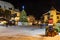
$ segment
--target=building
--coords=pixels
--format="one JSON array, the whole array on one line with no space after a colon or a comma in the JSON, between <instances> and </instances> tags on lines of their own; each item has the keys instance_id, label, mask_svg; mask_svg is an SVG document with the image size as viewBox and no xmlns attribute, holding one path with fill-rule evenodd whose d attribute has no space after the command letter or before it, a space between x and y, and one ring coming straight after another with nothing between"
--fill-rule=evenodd
<instances>
[{"instance_id":1,"label":"building","mask_svg":"<svg viewBox=\"0 0 60 40\"><path fill-rule=\"evenodd\" d=\"M41 21L39 20L35 20L34 24L36 25L40 25L41 23Z\"/></svg>"},{"instance_id":2,"label":"building","mask_svg":"<svg viewBox=\"0 0 60 40\"><path fill-rule=\"evenodd\" d=\"M44 15L43 13L43 17L44 19L43 18L44 23L47 23L48 21L48 14L46 12Z\"/></svg>"},{"instance_id":3,"label":"building","mask_svg":"<svg viewBox=\"0 0 60 40\"><path fill-rule=\"evenodd\" d=\"M4 9L10 10L10 9L14 10L14 6L10 3L4 1L0 1L0 7Z\"/></svg>"},{"instance_id":4,"label":"building","mask_svg":"<svg viewBox=\"0 0 60 40\"><path fill-rule=\"evenodd\" d=\"M52 19L53 20L53 24L57 24L55 23L60 22L60 12L58 11L53 7L49 10L49 11L44 14L43 13L44 21L44 22L48 22L49 19Z\"/></svg>"},{"instance_id":5,"label":"building","mask_svg":"<svg viewBox=\"0 0 60 40\"><path fill-rule=\"evenodd\" d=\"M20 11L16 11L19 9L12 11L14 13L11 14L12 16L10 20L15 20L15 24L17 25L20 20Z\"/></svg>"},{"instance_id":6,"label":"building","mask_svg":"<svg viewBox=\"0 0 60 40\"><path fill-rule=\"evenodd\" d=\"M35 21L35 17L31 15L30 15L28 16L27 17L28 22L31 26Z\"/></svg>"},{"instance_id":7,"label":"building","mask_svg":"<svg viewBox=\"0 0 60 40\"><path fill-rule=\"evenodd\" d=\"M16 21L15 22L16 25L17 23L20 19L20 11L17 10L19 9L15 9L13 5L10 3L4 1L0 1L0 20L1 18L2 17L5 19L10 21L12 20ZM0 21L0 22L1 22L2 21Z\"/></svg>"}]
</instances>

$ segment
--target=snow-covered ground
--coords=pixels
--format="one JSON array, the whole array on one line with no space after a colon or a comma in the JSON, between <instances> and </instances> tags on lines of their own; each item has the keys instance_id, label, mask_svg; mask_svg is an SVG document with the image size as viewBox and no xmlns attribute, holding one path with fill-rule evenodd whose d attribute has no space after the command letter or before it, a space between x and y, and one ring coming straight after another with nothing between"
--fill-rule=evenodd
<instances>
[{"instance_id":1,"label":"snow-covered ground","mask_svg":"<svg viewBox=\"0 0 60 40\"><path fill-rule=\"evenodd\" d=\"M24 26L26 27L18 26L10 26L6 27L4 26L0 26L0 36L9 36L18 35L16 34L21 35L27 35L32 36L36 36L40 34L41 35L45 35L45 29L43 29L45 28L41 29L37 27L30 27L26 26L28 27Z\"/></svg>"}]
</instances>

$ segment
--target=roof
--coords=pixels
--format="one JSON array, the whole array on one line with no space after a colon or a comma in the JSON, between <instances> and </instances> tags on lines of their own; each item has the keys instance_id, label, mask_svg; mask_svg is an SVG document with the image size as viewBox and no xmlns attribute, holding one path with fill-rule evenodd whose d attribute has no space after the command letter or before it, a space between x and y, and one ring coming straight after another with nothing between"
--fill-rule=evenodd
<instances>
[{"instance_id":1,"label":"roof","mask_svg":"<svg viewBox=\"0 0 60 40\"><path fill-rule=\"evenodd\" d=\"M54 10L56 9L52 6L50 10Z\"/></svg>"},{"instance_id":2,"label":"roof","mask_svg":"<svg viewBox=\"0 0 60 40\"><path fill-rule=\"evenodd\" d=\"M14 9L14 7L11 3L4 1L0 1L0 5L1 7L6 9L10 8Z\"/></svg>"}]
</instances>

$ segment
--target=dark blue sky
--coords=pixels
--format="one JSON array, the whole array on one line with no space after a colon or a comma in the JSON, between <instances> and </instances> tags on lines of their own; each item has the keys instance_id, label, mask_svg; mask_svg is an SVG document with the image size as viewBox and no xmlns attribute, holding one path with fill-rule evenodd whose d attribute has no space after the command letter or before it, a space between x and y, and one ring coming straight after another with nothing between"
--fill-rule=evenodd
<instances>
[{"instance_id":1,"label":"dark blue sky","mask_svg":"<svg viewBox=\"0 0 60 40\"><path fill-rule=\"evenodd\" d=\"M38 20L42 14L50 10L51 7L53 6L58 10L60 11L60 0L3 0L11 3L16 7L14 8L20 8L18 9L22 10L21 6L22 8L22 5L25 5L25 10L27 13L27 15L34 15Z\"/></svg>"}]
</instances>

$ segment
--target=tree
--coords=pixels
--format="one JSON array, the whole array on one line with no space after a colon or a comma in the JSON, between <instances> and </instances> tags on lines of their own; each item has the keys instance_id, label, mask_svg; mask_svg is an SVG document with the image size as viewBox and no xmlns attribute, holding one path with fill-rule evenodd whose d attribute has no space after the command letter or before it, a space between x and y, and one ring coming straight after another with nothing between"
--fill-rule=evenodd
<instances>
[{"instance_id":1,"label":"tree","mask_svg":"<svg viewBox=\"0 0 60 40\"><path fill-rule=\"evenodd\" d=\"M60 32L60 23L57 23L55 29L59 30L57 31Z\"/></svg>"},{"instance_id":2,"label":"tree","mask_svg":"<svg viewBox=\"0 0 60 40\"><path fill-rule=\"evenodd\" d=\"M27 15L25 11L23 9L21 13L20 20L22 22L27 22Z\"/></svg>"}]
</instances>

